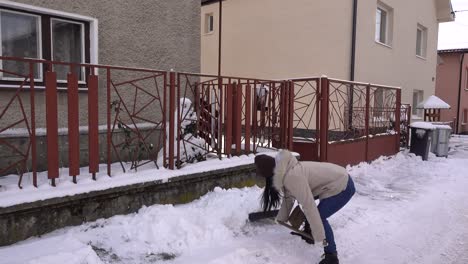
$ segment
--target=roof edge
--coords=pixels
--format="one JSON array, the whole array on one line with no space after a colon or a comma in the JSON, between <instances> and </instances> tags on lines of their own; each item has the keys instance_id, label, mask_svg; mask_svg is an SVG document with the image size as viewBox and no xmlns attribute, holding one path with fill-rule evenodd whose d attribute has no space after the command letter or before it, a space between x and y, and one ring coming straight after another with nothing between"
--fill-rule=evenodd
<instances>
[{"instance_id":1,"label":"roof edge","mask_svg":"<svg viewBox=\"0 0 468 264\"><path fill-rule=\"evenodd\" d=\"M218 0L201 0L201 6L212 4L217 3L220 1ZM225 1L227 0L223 0L221 1Z\"/></svg>"},{"instance_id":2,"label":"roof edge","mask_svg":"<svg viewBox=\"0 0 468 264\"><path fill-rule=\"evenodd\" d=\"M468 53L468 48L461 48L457 49L444 49L438 50L439 55L441 53Z\"/></svg>"}]
</instances>

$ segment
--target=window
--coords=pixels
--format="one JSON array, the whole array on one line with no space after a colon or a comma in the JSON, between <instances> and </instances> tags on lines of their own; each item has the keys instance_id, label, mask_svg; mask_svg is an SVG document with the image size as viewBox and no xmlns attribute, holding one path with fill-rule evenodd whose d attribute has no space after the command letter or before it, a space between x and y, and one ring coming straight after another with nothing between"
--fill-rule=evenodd
<instances>
[{"instance_id":1,"label":"window","mask_svg":"<svg viewBox=\"0 0 468 264\"><path fill-rule=\"evenodd\" d=\"M374 116L378 117L382 116L383 109L384 105L384 89L380 88L377 88L374 93Z\"/></svg>"},{"instance_id":2,"label":"window","mask_svg":"<svg viewBox=\"0 0 468 264\"><path fill-rule=\"evenodd\" d=\"M2 45L0 52L1 56L34 58L66 62L85 63L90 63L90 22L77 20L69 17L61 17L54 14L44 14L34 11L25 11L8 7L2 7L0 10L0 38ZM19 84L21 79L16 75L7 73L27 74L29 71L27 63L2 60L0 64L0 68L5 72L0 74L1 84ZM62 82L67 79L67 75L70 70L68 66L63 65L55 65L54 69L57 73L57 79ZM36 67L35 78L39 87L44 85L43 81L45 69L43 67ZM83 88L86 74L84 68L76 67L75 71L81 84Z\"/></svg>"},{"instance_id":3,"label":"window","mask_svg":"<svg viewBox=\"0 0 468 264\"><path fill-rule=\"evenodd\" d=\"M205 33L212 33L214 30L214 17L213 13L210 13L205 15Z\"/></svg>"},{"instance_id":4,"label":"window","mask_svg":"<svg viewBox=\"0 0 468 264\"><path fill-rule=\"evenodd\" d=\"M468 124L468 109L466 108L465 108L462 113L462 125L464 125Z\"/></svg>"},{"instance_id":5,"label":"window","mask_svg":"<svg viewBox=\"0 0 468 264\"><path fill-rule=\"evenodd\" d=\"M52 55L52 60L69 62L84 63L84 25L80 23L56 19L52 19L51 22ZM57 72L57 78L61 80L66 80L67 76L69 70L67 66L60 65L55 67L55 71ZM80 80L83 80L84 74L78 67L75 71Z\"/></svg>"},{"instance_id":6,"label":"window","mask_svg":"<svg viewBox=\"0 0 468 264\"><path fill-rule=\"evenodd\" d=\"M465 89L468 90L468 68L466 68L465 73Z\"/></svg>"},{"instance_id":7,"label":"window","mask_svg":"<svg viewBox=\"0 0 468 264\"><path fill-rule=\"evenodd\" d=\"M40 37L41 33L40 24L41 20L39 16L29 14L25 14L12 11L0 10L0 16L1 32L0 37L2 46L0 52L1 56L13 57L42 58ZM29 72L28 64L16 61L8 61L2 60L0 67L4 70L13 73L22 73ZM2 76L4 79L17 78L18 76L4 72ZM39 78L40 74L38 70L35 74L35 78Z\"/></svg>"},{"instance_id":8,"label":"window","mask_svg":"<svg viewBox=\"0 0 468 264\"><path fill-rule=\"evenodd\" d=\"M393 12L391 8L379 2L376 10L375 33L375 41L382 44L391 45L392 39L392 30L393 16Z\"/></svg>"},{"instance_id":9,"label":"window","mask_svg":"<svg viewBox=\"0 0 468 264\"><path fill-rule=\"evenodd\" d=\"M413 99L412 110L412 114L417 116L422 117L422 114L423 110L417 108L418 104L422 102L424 93L422 90L414 90L413 93Z\"/></svg>"},{"instance_id":10,"label":"window","mask_svg":"<svg viewBox=\"0 0 468 264\"><path fill-rule=\"evenodd\" d=\"M416 34L416 55L422 57L426 57L427 43L427 28L426 28L423 26L418 24Z\"/></svg>"}]
</instances>

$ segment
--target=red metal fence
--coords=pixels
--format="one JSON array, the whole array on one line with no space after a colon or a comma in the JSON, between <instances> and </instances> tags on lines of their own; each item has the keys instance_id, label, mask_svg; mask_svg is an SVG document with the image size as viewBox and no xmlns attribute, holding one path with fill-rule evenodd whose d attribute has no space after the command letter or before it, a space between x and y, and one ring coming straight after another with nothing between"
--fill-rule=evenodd
<instances>
[{"instance_id":1,"label":"red metal fence","mask_svg":"<svg viewBox=\"0 0 468 264\"><path fill-rule=\"evenodd\" d=\"M354 164L363 161L370 161L381 155L390 155L399 151L400 129L401 90L396 87L377 85L333 79L325 77L295 79L290 81L294 89L294 117L292 125L293 129L293 138L292 149L300 153L303 160L327 161L343 165Z\"/></svg>"},{"instance_id":2,"label":"red metal fence","mask_svg":"<svg viewBox=\"0 0 468 264\"><path fill-rule=\"evenodd\" d=\"M330 79L325 77L284 80L267 80L162 71L101 65L82 64L17 58L0 57L0 63L8 62L7 67L0 68L2 91L2 99L0 107L0 151L11 153L8 161L0 162L0 175L16 170L19 175L32 171L33 184L37 187L37 171L46 170L52 185L59 176L59 167L65 164L69 167L69 173L75 183L79 174L90 173L94 179L99 170L99 164L107 163L107 174L111 176L111 163L119 162L123 170L136 169L148 163L173 169L189 162L201 161L211 156L219 158L264 151L270 149L288 148L300 152L302 160L318 160L346 164L370 160L380 155L392 154L398 151L400 132L400 110L401 92L398 88ZM22 139L28 142L20 147L3 135L16 129L23 131ZM88 166L89 172L80 171L81 167ZM37 137L38 131L45 135L45 139ZM45 164L38 164L38 158L43 159ZM60 140L65 130L66 140Z\"/></svg>"}]
</instances>

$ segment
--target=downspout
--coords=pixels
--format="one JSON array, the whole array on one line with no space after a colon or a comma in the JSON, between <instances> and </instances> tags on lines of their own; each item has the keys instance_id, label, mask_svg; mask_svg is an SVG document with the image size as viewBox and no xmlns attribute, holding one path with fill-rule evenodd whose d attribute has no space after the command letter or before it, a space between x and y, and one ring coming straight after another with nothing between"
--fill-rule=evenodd
<instances>
[{"instance_id":1,"label":"downspout","mask_svg":"<svg viewBox=\"0 0 468 264\"><path fill-rule=\"evenodd\" d=\"M460 124L459 119L460 115L461 99L462 82L463 72L463 66L465 54L464 51L461 56L460 68L459 77L459 89L458 94L457 111L456 134L460 133L459 132L459 126Z\"/></svg>"},{"instance_id":2,"label":"downspout","mask_svg":"<svg viewBox=\"0 0 468 264\"><path fill-rule=\"evenodd\" d=\"M356 38L357 16L357 10L358 0L353 0L353 5L352 26L351 54L350 67L350 81L354 81L355 77L355 62L356 42ZM350 86L349 103L349 114L348 112L349 128L351 129L353 125L353 119L352 115L353 109L353 85Z\"/></svg>"},{"instance_id":3,"label":"downspout","mask_svg":"<svg viewBox=\"0 0 468 264\"><path fill-rule=\"evenodd\" d=\"M222 76L221 75L221 67L222 43L222 1L224 0L219 0L219 22L218 24L219 28L218 51L218 77Z\"/></svg>"},{"instance_id":4,"label":"downspout","mask_svg":"<svg viewBox=\"0 0 468 264\"><path fill-rule=\"evenodd\" d=\"M355 74L355 63L356 43L356 38L357 18L357 10L358 0L353 0L353 11L352 30L352 34L351 53L350 72L350 80L354 82Z\"/></svg>"}]
</instances>

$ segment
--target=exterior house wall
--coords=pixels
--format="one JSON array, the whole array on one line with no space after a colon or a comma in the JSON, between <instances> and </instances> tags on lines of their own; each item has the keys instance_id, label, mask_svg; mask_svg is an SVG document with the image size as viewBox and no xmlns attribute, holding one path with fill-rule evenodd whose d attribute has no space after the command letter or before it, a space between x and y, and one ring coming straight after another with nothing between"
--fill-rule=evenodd
<instances>
[{"instance_id":1,"label":"exterior house wall","mask_svg":"<svg viewBox=\"0 0 468 264\"><path fill-rule=\"evenodd\" d=\"M340 1L336 0L322 1L295 0L293 5L281 0L229 0L223 2L222 27L222 75L242 76L269 79L277 79L310 76L317 74L328 74L336 78L349 78L352 17L352 1ZM201 56L202 72L213 74L217 74L218 60L218 3L202 6L202 52ZM205 14L214 13L214 32L208 34L204 33L205 19Z\"/></svg>"},{"instance_id":2,"label":"exterior house wall","mask_svg":"<svg viewBox=\"0 0 468 264\"><path fill-rule=\"evenodd\" d=\"M61 12L66 12L97 19L98 29L98 64L155 69L168 71L172 69L177 71L200 72L200 30L199 26L200 14L200 2L196 0L144 0L136 2L119 0L106 0L100 1L86 0L82 1L66 0L21 0L13 2L0 0L0 6L12 6L8 3L25 4L41 8L52 9ZM36 104L37 118L37 127L44 127L45 123L45 105L44 90L38 87L36 94ZM59 91L58 101L59 105L59 127L66 127L67 113L67 94ZM104 102L106 93L105 72L100 72L99 92L100 102ZM0 88L0 105L5 105L16 91ZM99 116L100 124L104 124L106 111L108 107L105 103L99 103ZM87 91L80 92L80 109L87 109ZM87 125L87 112L83 110L80 114L80 125ZM12 122L17 116L7 116L2 122ZM28 102L29 93L23 93L23 99Z\"/></svg>"},{"instance_id":3,"label":"exterior house wall","mask_svg":"<svg viewBox=\"0 0 468 264\"><path fill-rule=\"evenodd\" d=\"M438 25L436 5L426 0L415 0L411 1L401 0L384 0L380 2L393 8L393 40L390 46L383 45L375 41L375 28L377 1L359 1L358 9L356 55L356 75L355 79L361 81L402 87L402 103L412 103L413 90L424 90L424 99L434 94L437 58ZM416 56L416 32L418 23L427 28L427 49L425 58Z\"/></svg>"},{"instance_id":4,"label":"exterior house wall","mask_svg":"<svg viewBox=\"0 0 468 264\"><path fill-rule=\"evenodd\" d=\"M462 53L440 53L440 62L437 68L436 95L450 105L451 109L441 111L441 121L455 121L457 117L458 100L460 76L460 66ZM468 124L464 123L463 117L463 113L468 107L468 55L466 52L462 68L462 77L461 84L462 84L460 96L460 112L458 117L460 121L458 129L459 133L468 132Z\"/></svg>"},{"instance_id":5,"label":"exterior house wall","mask_svg":"<svg viewBox=\"0 0 468 264\"><path fill-rule=\"evenodd\" d=\"M223 2L222 55L222 75L247 76L278 79L320 75L324 74L334 78L350 79L353 1L313 1L297 0L288 2L276 0L228 0ZM391 47L379 44L375 40L376 9L378 1L358 1L356 45L355 81L383 84L402 87L402 103L412 103L413 90L424 90L424 99L434 94L437 54L438 22L450 20L449 2L444 0L429 1L425 0L384 0L379 2L393 8L393 39ZM202 42L201 63L203 72L216 74L218 65L218 3L202 5ZM427 29L427 43L426 54L424 58L416 56L416 30L419 23ZM215 24L214 33L204 34L205 14L213 13Z\"/></svg>"}]
</instances>

